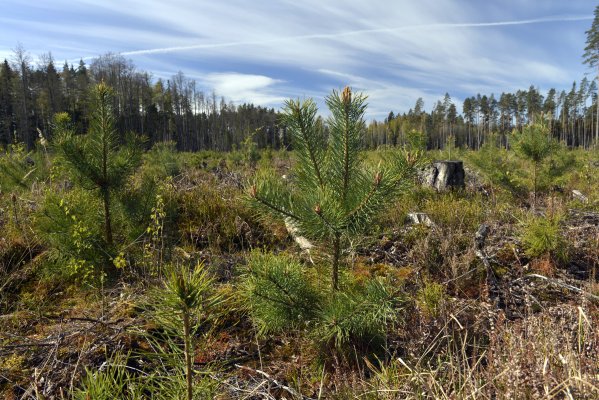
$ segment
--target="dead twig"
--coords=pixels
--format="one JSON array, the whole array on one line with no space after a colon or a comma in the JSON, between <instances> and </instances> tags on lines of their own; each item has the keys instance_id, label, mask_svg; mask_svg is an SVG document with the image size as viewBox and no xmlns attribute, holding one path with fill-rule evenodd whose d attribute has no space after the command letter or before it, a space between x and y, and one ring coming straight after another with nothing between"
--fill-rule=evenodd
<instances>
[{"instance_id":1,"label":"dead twig","mask_svg":"<svg viewBox=\"0 0 599 400\"><path fill-rule=\"evenodd\" d=\"M283 384L279 382L268 374L266 372L237 364L235 364L235 367L253 373L257 374L268 380L270 384L275 386L276 388L284 390L294 397L303 399L304 400L315 400L311 398L303 395L292 388Z\"/></svg>"},{"instance_id":2,"label":"dead twig","mask_svg":"<svg viewBox=\"0 0 599 400\"><path fill-rule=\"evenodd\" d=\"M474 238L475 250L475 254L482 262L485 267L486 275L487 297L495 307L498 307L499 301L499 284L489 260L485 248L486 240L490 229L488 225L482 224L477 231Z\"/></svg>"},{"instance_id":3,"label":"dead twig","mask_svg":"<svg viewBox=\"0 0 599 400\"><path fill-rule=\"evenodd\" d=\"M545 276L538 274L528 274L523 277L515 280L518 281L527 278L534 278L543 280L551 284L574 292L580 294L586 298L592 301L599 303L599 296L594 295L583 290L577 287L560 281L556 279L549 278Z\"/></svg>"}]
</instances>

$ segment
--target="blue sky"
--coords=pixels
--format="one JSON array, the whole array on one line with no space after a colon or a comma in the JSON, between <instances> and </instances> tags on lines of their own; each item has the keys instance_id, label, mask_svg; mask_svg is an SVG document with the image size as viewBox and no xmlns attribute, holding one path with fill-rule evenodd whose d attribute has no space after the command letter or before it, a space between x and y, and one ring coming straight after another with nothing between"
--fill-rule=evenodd
<instances>
[{"instance_id":1,"label":"blue sky","mask_svg":"<svg viewBox=\"0 0 599 400\"><path fill-rule=\"evenodd\" d=\"M488 94L527 88L532 84L544 92L550 88L568 89L590 71L582 63L582 55L596 2L583 0L359 0L219 0L165 0L161 1L139 0L0 0L0 58L11 58L18 42L28 51L34 63L37 56L50 51L59 66L66 60L76 63L109 52L121 53L155 77L168 78L180 71L197 81L205 91L215 91L236 103L249 102L277 108L288 97L313 97L319 101L332 89L348 85L369 95L369 118L384 118L390 110L404 112L413 106L418 97L423 97L427 110L448 91L460 109L463 98L477 93Z\"/></svg>"}]
</instances>

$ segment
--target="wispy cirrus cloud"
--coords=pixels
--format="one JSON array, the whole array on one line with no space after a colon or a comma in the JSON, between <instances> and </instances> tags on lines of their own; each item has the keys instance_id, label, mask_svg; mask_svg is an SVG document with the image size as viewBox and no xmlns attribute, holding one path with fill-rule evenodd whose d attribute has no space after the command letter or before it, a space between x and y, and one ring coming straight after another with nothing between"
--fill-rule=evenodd
<instances>
[{"instance_id":1,"label":"wispy cirrus cloud","mask_svg":"<svg viewBox=\"0 0 599 400\"><path fill-rule=\"evenodd\" d=\"M9 52L18 40L34 53L52 51L57 60L89 59L109 51L119 52L159 77L167 78L180 70L199 81L206 88L237 102L251 101L275 106L288 97L314 96L320 101L332 88L350 84L369 93L370 116L385 115L389 110L406 111L421 96L429 107L446 92L459 99L477 92L496 93L534 85L543 88L566 86L583 75L580 57L584 43L584 32L590 25L595 2L590 0L537 2L532 0L480 2L470 0L370 1L355 0L253 1L232 0L225 2L178 0L164 2L140 0L80 0L73 4L64 0L34 3L22 0L4 0L0 6L0 54Z\"/></svg>"},{"instance_id":2,"label":"wispy cirrus cloud","mask_svg":"<svg viewBox=\"0 0 599 400\"><path fill-rule=\"evenodd\" d=\"M483 22L447 23L439 23L383 28L354 30L331 33L318 33L303 35L284 37L276 37L247 41L238 41L214 43L204 43L182 46L177 46L136 50L122 52L121 55L131 56L138 55L159 54L197 50L255 45L283 44L287 42L293 42L305 40L330 39L336 39L344 37L383 33L416 32L427 30L443 30L450 29L496 27L518 25L524 25L557 22L582 21L592 20L593 16L556 16L542 18L507 21Z\"/></svg>"}]
</instances>

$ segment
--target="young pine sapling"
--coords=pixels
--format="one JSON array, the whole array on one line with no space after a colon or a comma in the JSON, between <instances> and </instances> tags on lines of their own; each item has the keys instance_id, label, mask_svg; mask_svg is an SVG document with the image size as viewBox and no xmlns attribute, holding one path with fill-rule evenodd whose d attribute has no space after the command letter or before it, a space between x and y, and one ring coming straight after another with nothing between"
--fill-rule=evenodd
<instances>
[{"instance_id":1,"label":"young pine sapling","mask_svg":"<svg viewBox=\"0 0 599 400\"><path fill-rule=\"evenodd\" d=\"M515 149L518 154L532 163L533 197L533 208L536 207L538 183L540 169L545 159L555 153L559 147L558 143L552 138L547 127L541 124L532 124L523 127L522 134L514 133L514 145Z\"/></svg>"},{"instance_id":2,"label":"young pine sapling","mask_svg":"<svg viewBox=\"0 0 599 400\"><path fill-rule=\"evenodd\" d=\"M405 170L400 171L380 166L373 170L365 165L360 153L365 128L364 115L366 108L366 97L361 94L354 95L348 86L340 93L335 91L325 99L331 114L327 121L328 133L319 122L316 103L312 100L288 100L285 104L283 118L297 156L294 185L288 185L271 174L256 179L249 189L251 203L259 214L281 219L297 229L300 234L330 250L332 259L331 276L333 290L339 290L339 272L342 253L352 238L363 233L371 224L378 213L393 200L401 187L399 183L405 175Z\"/></svg>"},{"instance_id":3,"label":"young pine sapling","mask_svg":"<svg viewBox=\"0 0 599 400\"><path fill-rule=\"evenodd\" d=\"M113 92L106 84L100 83L92 89L92 109L89 124L89 129L86 135L76 135L70 125L70 119L67 113L60 113L55 116L56 133L55 147L74 177L84 188L96 191L102 200L104 217L104 239L107 246L112 248L113 242L113 233L111 211L112 193L122 188L123 184L141 162L141 148L133 136L123 144L119 138L115 126L115 122L112 108Z\"/></svg>"}]
</instances>

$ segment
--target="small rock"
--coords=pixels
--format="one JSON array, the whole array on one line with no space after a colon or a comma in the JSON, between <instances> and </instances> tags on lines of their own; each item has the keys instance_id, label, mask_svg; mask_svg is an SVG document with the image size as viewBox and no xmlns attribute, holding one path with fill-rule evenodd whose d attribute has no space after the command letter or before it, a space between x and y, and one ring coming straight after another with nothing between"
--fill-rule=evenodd
<instances>
[{"instance_id":1,"label":"small rock","mask_svg":"<svg viewBox=\"0 0 599 400\"><path fill-rule=\"evenodd\" d=\"M428 227L433 227L436 225L435 224L426 213L416 212L412 212L414 213L408 213L407 217L413 225L414 224L422 224Z\"/></svg>"},{"instance_id":2,"label":"small rock","mask_svg":"<svg viewBox=\"0 0 599 400\"><path fill-rule=\"evenodd\" d=\"M572 194L573 198L579 200L584 203L586 203L588 202L588 198L581 193L580 191L576 190L572 190Z\"/></svg>"},{"instance_id":3,"label":"small rock","mask_svg":"<svg viewBox=\"0 0 599 400\"><path fill-rule=\"evenodd\" d=\"M477 249L482 250L484 247L489 231L489 226L485 224L481 224L475 235L475 244Z\"/></svg>"}]
</instances>

